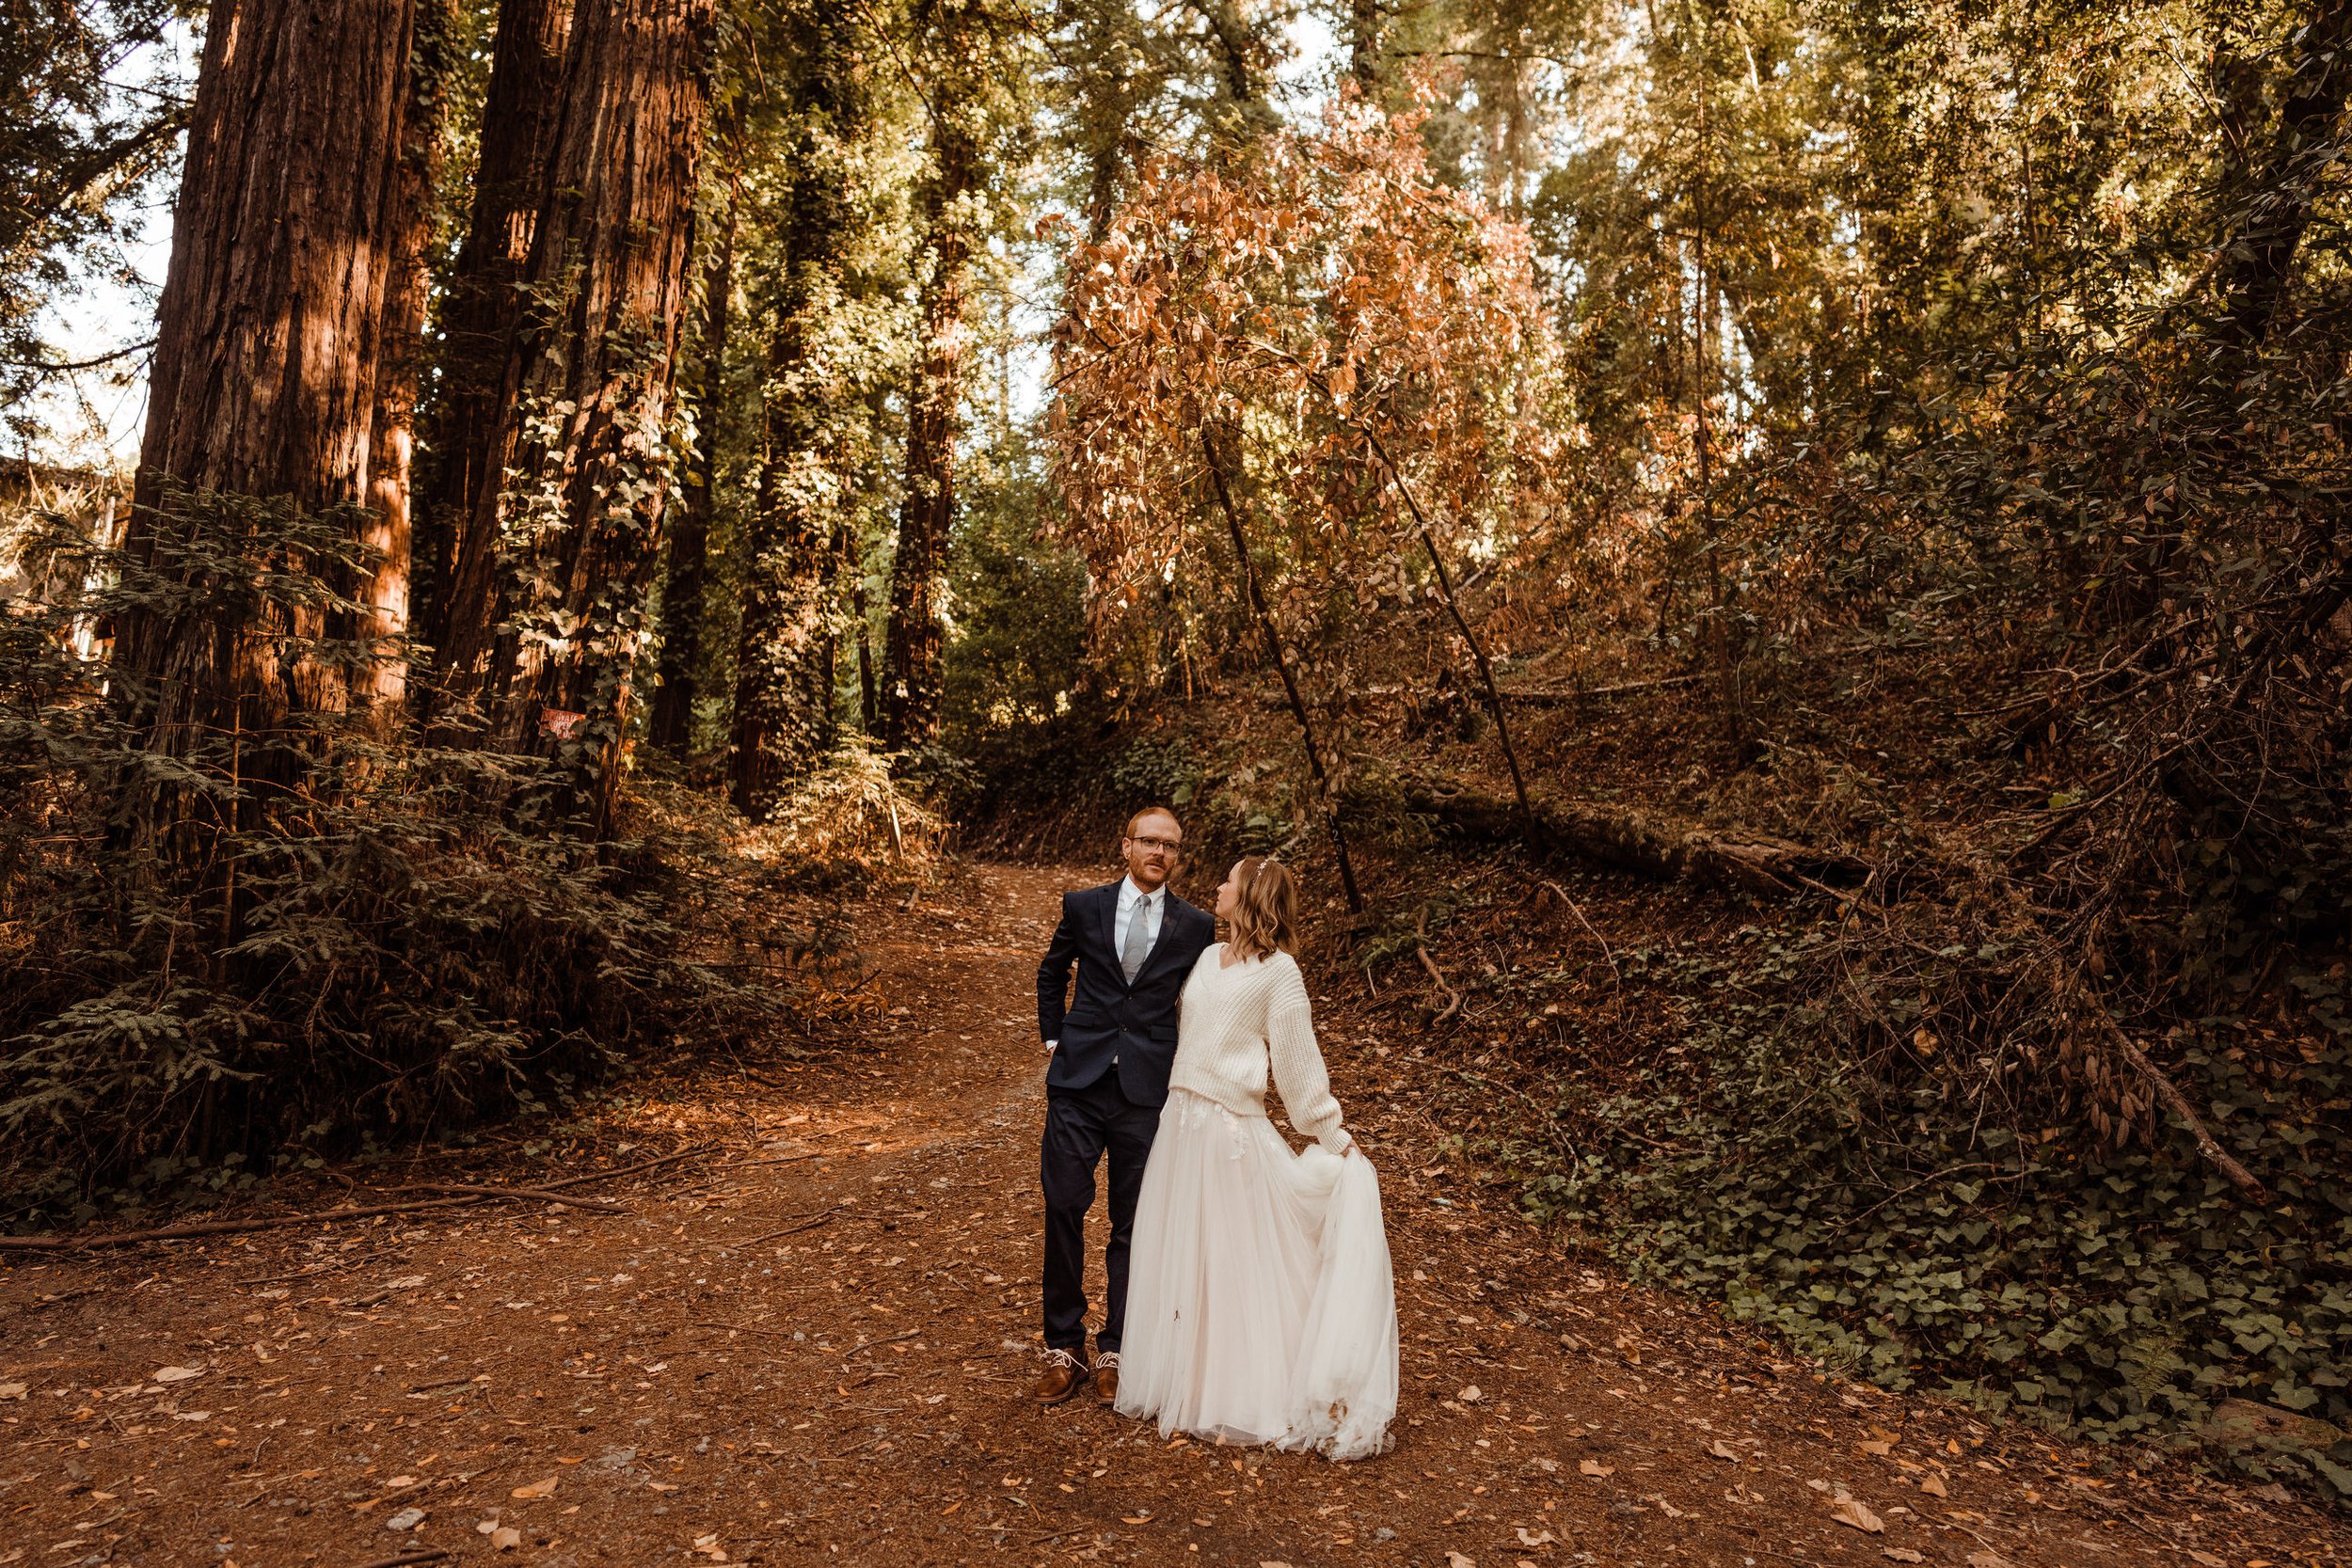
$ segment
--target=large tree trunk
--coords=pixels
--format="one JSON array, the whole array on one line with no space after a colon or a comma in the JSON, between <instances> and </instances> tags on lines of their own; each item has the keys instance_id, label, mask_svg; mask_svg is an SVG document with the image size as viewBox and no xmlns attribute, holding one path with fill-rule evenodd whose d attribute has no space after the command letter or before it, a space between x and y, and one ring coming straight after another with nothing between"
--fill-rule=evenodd
<instances>
[{"instance_id":1,"label":"large tree trunk","mask_svg":"<svg viewBox=\"0 0 2352 1568\"><path fill-rule=\"evenodd\" d=\"M943 710L945 634L941 603L947 554L956 511L956 468L965 338L963 288L973 243L963 207L979 176L979 151L963 121L963 104L947 104L934 117L934 174L926 199L927 271L918 298L918 339L908 403L906 478L887 617L882 705L882 740L893 750L927 745L938 736Z\"/></svg>"},{"instance_id":2,"label":"large tree trunk","mask_svg":"<svg viewBox=\"0 0 2352 1568\"><path fill-rule=\"evenodd\" d=\"M523 290L558 118L572 0L501 0L481 123L471 214L441 304L436 388L416 515L417 630L434 647L445 647L450 630L447 605L453 562L483 489L499 483L492 458L501 431L502 382L525 303Z\"/></svg>"},{"instance_id":3,"label":"large tree trunk","mask_svg":"<svg viewBox=\"0 0 2352 1568\"><path fill-rule=\"evenodd\" d=\"M346 663L308 655L340 613L318 597L254 596L236 591L226 575L267 564L295 582L312 575L358 594L347 566L367 499L393 256L400 252L400 152L415 0L216 0L207 28L165 288L135 503L124 545L135 570L155 574L159 596L121 619L116 645L125 700L156 751L183 754L215 736L231 736L241 796L234 821L248 824L301 778L311 743L304 716L344 711L352 698Z\"/></svg>"},{"instance_id":4,"label":"large tree trunk","mask_svg":"<svg viewBox=\"0 0 2352 1568\"><path fill-rule=\"evenodd\" d=\"M851 22L822 5L812 8L794 35L801 62L787 165L793 173L780 212L780 249L764 406L764 465L750 523L730 754L731 795L738 808L756 820L771 816L789 784L812 768L832 740L834 655L831 584L838 557L824 513L825 432L841 392L838 370L828 362L844 240L854 200L845 156L864 134L865 97L856 78Z\"/></svg>"},{"instance_id":5,"label":"large tree trunk","mask_svg":"<svg viewBox=\"0 0 2352 1568\"><path fill-rule=\"evenodd\" d=\"M696 169L707 103L716 0L617 0L581 9L573 25L548 189L533 242L528 284L538 295L506 370L497 467L509 482L483 487L453 579L448 662L460 684L479 680L487 744L504 752L559 758L593 832L609 823L631 697L629 679L643 641L669 482L671 402L687 286Z\"/></svg>"},{"instance_id":6,"label":"large tree trunk","mask_svg":"<svg viewBox=\"0 0 2352 1568\"><path fill-rule=\"evenodd\" d=\"M440 172L447 75L455 17L455 0L422 0L416 21L404 111L392 230L396 245L387 283L382 369L378 378L369 479L369 577L363 596L372 657L363 669L364 694L389 722L405 694L411 595L412 483L414 435L429 290L428 260Z\"/></svg>"},{"instance_id":7,"label":"large tree trunk","mask_svg":"<svg viewBox=\"0 0 2352 1568\"><path fill-rule=\"evenodd\" d=\"M650 742L682 760L689 754L701 657L708 538L716 502L717 461L725 400L724 375L739 215L739 192L731 177L723 230L706 272L703 341L696 396L697 443L677 523L669 544L663 591L661 647L658 686L649 723Z\"/></svg>"}]
</instances>

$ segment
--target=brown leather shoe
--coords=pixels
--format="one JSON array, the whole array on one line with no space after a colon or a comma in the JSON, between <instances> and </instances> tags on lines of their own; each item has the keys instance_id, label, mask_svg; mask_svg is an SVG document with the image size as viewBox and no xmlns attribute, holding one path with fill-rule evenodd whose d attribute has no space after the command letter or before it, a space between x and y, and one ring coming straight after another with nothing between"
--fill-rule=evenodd
<instances>
[{"instance_id":1,"label":"brown leather shoe","mask_svg":"<svg viewBox=\"0 0 2352 1568\"><path fill-rule=\"evenodd\" d=\"M1040 1403L1050 1406L1065 1402L1078 1394L1088 1382L1088 1370L1072 1352L1050 1347L1045 1354L1045 1367L1033 1390L1034 1396Z\"/></svg>"},{"instance_id":2,"label":"brown leather shoe","mask_svg":"<svg viewBox=\"0 0 2352 1568\"><path fill-rule=\"evenodd\" d=\"M1091 1379L1094 1395L1099 1403L1106 1409L1115 1405L1119 1394L1120 1360L1118 1353L1103 1353L1096 1357L1091 1368Z\"/></svg>"}]
</instances>

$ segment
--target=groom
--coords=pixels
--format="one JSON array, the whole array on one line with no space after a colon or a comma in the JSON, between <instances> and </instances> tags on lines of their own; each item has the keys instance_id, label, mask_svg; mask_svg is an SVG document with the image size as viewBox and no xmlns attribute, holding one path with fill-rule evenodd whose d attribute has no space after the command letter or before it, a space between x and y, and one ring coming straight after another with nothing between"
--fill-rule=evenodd
<instances>
[{"instance_id":1,"label":"groom","mask_svg":"<svg viewBox=\"0 0 2352 1568\"><path fill-rule=\"evenodd\" d=\"M1091 1383L1100 1402L1115 1402L1131 1235L1142 1180L1176 1052L1178 998L1195 961L1215 939L1215 918L1167 891L1167 881L1182 859L1182 829L1171 811L1153 806L1134 815L1120 842L1128 874L1115 883L1064 895L1060 921L1038 973L1039 1020L1049 1063L1041 1170L1046 1213L1041 1302L1047 1362L1034 1393L1041 1403L1058 1405ZM1095 1196L1095 1169L1108 1149L1110 1236L1105 1250L1106 1314L1090 1365L1085 1355L1084 1223ZM1074 997L1068 992L1073 962L1077 969Z\"/></svg>"}]
</instances>

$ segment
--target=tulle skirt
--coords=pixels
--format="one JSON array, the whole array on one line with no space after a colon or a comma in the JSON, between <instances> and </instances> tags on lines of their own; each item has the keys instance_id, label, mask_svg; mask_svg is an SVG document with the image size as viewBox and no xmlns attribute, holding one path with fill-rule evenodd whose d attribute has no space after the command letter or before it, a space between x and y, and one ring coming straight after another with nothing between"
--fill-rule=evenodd
<instances>
[{"instance_id":1,"label":"tulle skirt","mask_svg":"<svg viewBox=\"0 0 2352 1568\"><path fill-rule=\"evenodd\" d=\"M1167 1101L1145 1173L1133 1233L1117 1410L1133 1418L1155 1418L1163 1436L1181 1431L1230 1443L1311 1449L1345 1461L1384 1451L1398 1396L1398 1339L1392 1273L1375 1173L1367 1158L1335 1156L1314 1145L1296 1155L1264 1117L1240 1117L1203 1097L1177 1088Z\"/></svg>"}]
</instances>

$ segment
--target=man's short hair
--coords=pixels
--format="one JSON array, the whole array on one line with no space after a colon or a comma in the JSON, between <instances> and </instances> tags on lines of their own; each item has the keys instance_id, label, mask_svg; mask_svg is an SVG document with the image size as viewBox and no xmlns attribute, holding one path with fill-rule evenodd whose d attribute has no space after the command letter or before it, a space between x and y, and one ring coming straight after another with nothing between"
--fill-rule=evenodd
<instances>
[{"instance_id":1,"label":"man's short hair","mask_svg":"<svg viewBox=\"0 0 2352 1568\"><path fill-rule=\"evenodd\" d=\"M1165 816L1177 824L1181 834L1182 821L1172 808L1163 804L1152 804L1137 810L1127 820L1122 836L1129 838L1136 836L1136 829L1138 822L1145 817L1153 815Z\"/></svg>"}]
</instances>

